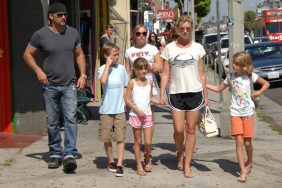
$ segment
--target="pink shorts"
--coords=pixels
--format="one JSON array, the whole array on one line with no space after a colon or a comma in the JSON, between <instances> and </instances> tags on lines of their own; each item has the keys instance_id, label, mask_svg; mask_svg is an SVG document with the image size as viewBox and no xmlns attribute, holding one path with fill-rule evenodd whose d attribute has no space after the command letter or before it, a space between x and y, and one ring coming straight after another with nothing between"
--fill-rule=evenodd
<instances>
[{"instance_id":1,"label":"pink shorts","mask_svg":"<svg viewBox=\"0 0 282 188\"><path fill-rule=\"evenodd\" d=\"M231 135L234 136L239 135L243 135L243 137L253 137L254 131L254 117L253 115L251 116L232 116L230 117L231 121Z\"/></svg>"},{"instance_id":2,"label":"pink shorts","mask_svg":"<svg viewBox=\"0 0 282 188\"><path fill-rule=\"evenodd\" d=\"M153 126L153 122L152 115L148 115L144 117L135 116L131 116L130 114L129 119L129 123L132 127L140 129L144 128L148 128Z\"/></svg>"}]
</instances>

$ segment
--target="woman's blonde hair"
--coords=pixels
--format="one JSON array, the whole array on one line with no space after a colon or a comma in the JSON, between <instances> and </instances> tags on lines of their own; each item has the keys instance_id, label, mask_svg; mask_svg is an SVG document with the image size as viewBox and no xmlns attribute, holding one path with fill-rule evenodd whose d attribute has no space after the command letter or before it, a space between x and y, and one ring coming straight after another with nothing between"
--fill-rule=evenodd
<instances>
[{"instance_id":1,"label":"woman's blonde hair","mask_svg":"<svg viewBox=\"0 0 282 188\"><path fill-rule=\"evenodd\" d=\"M243 68L245 72L248 76L251 76L253 71L253 63L252 58L250 54L246 52L238 52L234 54L232 59L235 64L243 67Z\"/></svg>"},{"instance_id":2,"label":"woman's blonde hair","mask_svg":"<svg viewBox=\"0 0 282 188\"><path fill-rule=\"evenodd\" d=\"M187 22L191 24L192 27L193 25L193 21L192 17L185 15L181 15L183 16L180 16L177 20L175 24L176 28L179 29L179 28L183 23Z\"/></svg>"},{"instance_id":3,"label":"woman's blonde hair","mask_svg":"<svg viewBox=\"0 0 282 188\"><path fill-rule=\"evenodd\" d=\"M137 58L134 62L133 65L133 67L131 77L133 79L137 77L136 71L137 72L139 70L143 69L144 68L148 70L149 66L149 65L146 59L142 57Z\"/></svg>"}]
</instances>

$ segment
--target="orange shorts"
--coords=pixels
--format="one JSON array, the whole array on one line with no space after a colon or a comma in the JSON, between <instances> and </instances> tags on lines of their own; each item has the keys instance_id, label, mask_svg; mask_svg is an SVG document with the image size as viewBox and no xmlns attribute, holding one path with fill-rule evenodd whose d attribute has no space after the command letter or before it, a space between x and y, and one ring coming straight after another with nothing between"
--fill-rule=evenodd
<instances>
[{"instance_id":1,"label":"orange shorts","mask_svg":"<svg viewBox=\"0 0 282 188\"><path fill-rule=\"evenodd\" d=\"M232 116L230 117L231 123L231 136L239 135L243 135L243 137L253 137L254 131L254 117L253 115L251 116Z\"/></svg>"}]
</instances>

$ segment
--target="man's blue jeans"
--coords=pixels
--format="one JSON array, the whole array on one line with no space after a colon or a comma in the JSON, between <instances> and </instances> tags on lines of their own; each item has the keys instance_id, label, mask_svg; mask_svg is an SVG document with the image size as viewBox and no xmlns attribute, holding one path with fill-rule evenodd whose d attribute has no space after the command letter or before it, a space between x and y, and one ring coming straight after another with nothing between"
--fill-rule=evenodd
<instances>
[{"instance_id":1,"label":"man's blue jeans","mask_svg":"<svg viewBox=\"0 0 282 188\"><path fill-rule=\"evenodd\" d=\"M76 145L77 135L76 111L77 105L77 90L75 82L71 82L70 84L66 86L50 85L43 87L43 93L45 102L45 106L47 117L48 139L48 144L51 155L50 157L62 157L66 158L71 157L75 157L77 153ZM60 104L63 112L64 120L64 135L65 133L64 142L64 151L61 145L61 141L62 141L60 132L59 121L59 106Z\"/></svg>"}]
</instances>

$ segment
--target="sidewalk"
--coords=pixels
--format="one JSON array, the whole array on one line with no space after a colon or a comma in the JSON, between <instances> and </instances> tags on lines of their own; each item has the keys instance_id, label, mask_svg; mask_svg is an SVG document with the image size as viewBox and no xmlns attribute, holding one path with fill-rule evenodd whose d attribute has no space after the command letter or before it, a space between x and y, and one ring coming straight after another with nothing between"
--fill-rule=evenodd
<instances>
[{"instance_id":1,"label":"sidewalk","mask_svg":"<svg viewBox=\"0 0 282 188\"><path fill-rule=\"evenodd\" d=\"M30 146L23 149L0 149L0 187L18 188L25 187L38 187L42 188L49 187L87 187L100 187L104 188L117 187L133 187L137 188L154 187L197 187L201 188L220 187L255 187L266 187L277 188L282 186L282 136L276 132L272 131L268 124L255 117L256 135L253 142L254 148L254 160L253 169L245 184L237 182L237 175L239 171L235 150L235 141L230 138L223 138L219 137L209 138L204 138L197 130L197 150L193 157L192 170L195 177L188 179L184 177L183 172L177 170L177 165L175 148L172 135L173 131L171 116L170 112L168 108L157 108L155 128L154 132L152 153L153 157L153 171L143 178L136 174L136 167L133 152L132 154L133 136L131 128L127 125L126 144L124 162L124 169L125 173L124 177L120 178L115 177L115 174L111 173L106 170L107 160L103 145L98 139L98 105L93 103L90 107L91 112L93 113L88 125L79 125L78 138L77 146L79 151L78 161L77 159L78 167L75 174L67 174L63 173L62 168L56 169L47 169L48 152L47 141L47 135ZM211 101L211 109L218 123L221 105L218 101L218 94L210 92L209 97ZM281 106L275 106L268 98L262 97L261 105L265 107L271 104L272 109L281 109Z\"/></svg>"}]
</instances>

